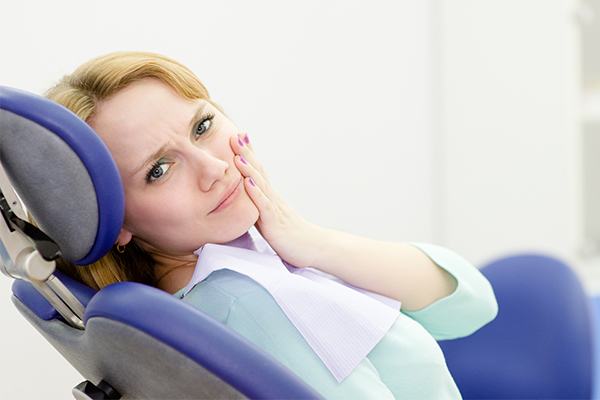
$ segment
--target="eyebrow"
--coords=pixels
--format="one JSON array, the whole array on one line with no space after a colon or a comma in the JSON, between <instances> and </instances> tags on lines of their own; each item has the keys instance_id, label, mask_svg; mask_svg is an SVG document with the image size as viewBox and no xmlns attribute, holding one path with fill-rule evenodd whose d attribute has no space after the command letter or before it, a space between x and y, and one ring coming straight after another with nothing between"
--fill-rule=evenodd
<instances>
[{"instance_id":1,"label":"eyebrow","mask_svg":"<svg viewBox=\"0 0 600 400\"><path fill-rule=\"evenodd\" d=\"M136 174L141 170L148 164L159 157L162 154L168 150L169 144L167 143L162 146L148 157L139 167L135 169L132 175Z\"/></svg>"},{"instance_id":2,"label":"eyebrow","mask_svg":"<svg viewBox=\"0 0 600 400\"><path fill-rule=\"evenodd\" d=\"M169 147L169 143L166 143L148 157L145 160L142 164L135 169L132 175L136 174L152 161L159 158L162 154L166 152ZM191 132L194 127L195 122L199 119L203 112L206 107L207 103L203 102L197 109L191 119L188 125L188 130L191 135Z\"/></svg>"}]
</instances>

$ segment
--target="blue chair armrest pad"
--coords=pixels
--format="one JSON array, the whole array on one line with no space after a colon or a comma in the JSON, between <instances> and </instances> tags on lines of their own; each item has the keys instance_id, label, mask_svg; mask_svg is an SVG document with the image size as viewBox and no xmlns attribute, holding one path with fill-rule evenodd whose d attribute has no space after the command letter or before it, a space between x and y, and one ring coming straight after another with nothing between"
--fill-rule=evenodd
<instances>
[{"instance_id":1,"label":"blue chair armrest pad","mask_svg":"<svg viewBox=\"0 0 600 400\"><path fill-rule=\"evenodd\" d=\"M35 288L30 282L18 279L13 282L12 287L13 295L17 298L41 319L46 320L51 320L55 318L62 318L54 308ZM75 296L85 307L97 291L77 281L58 270L53 273Z\"/></svg>"},{"instance_id":2,"label":"blue chair armrest pad","mask_svg":"<svg viewBox=\"0 0 600 400\"><path fill-rule=\"evenodd\" d=\"M322 398L315 391L286 367L238 334L228 329L222 324L189 305L165 292L153 287L133 282L120 282L108 286L99 291L89 302L84 318L85 322L92 318L101 317L124 323L146 333L186 355L250 398Z\"/></svg>"}]
</instances>

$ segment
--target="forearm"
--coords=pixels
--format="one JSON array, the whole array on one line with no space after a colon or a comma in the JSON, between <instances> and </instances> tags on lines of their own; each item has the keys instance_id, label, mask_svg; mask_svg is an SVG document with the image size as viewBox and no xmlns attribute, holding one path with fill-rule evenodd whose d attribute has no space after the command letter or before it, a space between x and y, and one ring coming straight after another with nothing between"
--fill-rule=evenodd
<instances>
[{"instance_id":1,"label":"forearm","mask_svg":"<svg viewBox=\"0 0 600 400\"><path fill-rule=\"evenodd\" d=\"M327 273L334 275L355 286L393 298L402 303L402 308L408 311L420 310L439 299L448 296L456 289L457 281L447 272L438 266L422 252L411 244L378 241L323 227L317 236L318 249L315 256L314 267Z\"/></svg>"}]
</instances>

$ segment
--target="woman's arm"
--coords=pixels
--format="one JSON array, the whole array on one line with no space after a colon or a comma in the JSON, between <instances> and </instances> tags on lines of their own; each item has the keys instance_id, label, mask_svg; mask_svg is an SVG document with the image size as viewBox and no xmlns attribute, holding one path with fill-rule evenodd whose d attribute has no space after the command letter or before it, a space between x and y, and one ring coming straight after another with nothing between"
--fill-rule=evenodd
<instances>
[{"instance_id":1,"label":"woman's arm","mask_svg":"<svg viewBox=\"0 0 600 400\"><path fill-rule=\"evenodd\" d=\"M434 263L421 251L410 244L382 242L360 237L314 225L300 216L273 190L262 166L255 157L253 147L246 135L232 136L230 144L235 154L236 165L243 176L247 193L259 211L259 217L255 225L260 233L280 257L296 267L312 266L325 272L334 275L352 285L399 300L406 311L419 310L452 293L457 286L456 279ZM247 163L241 162L242 154ZM317 256L310 251L317 249Z\"/></svg>"},{"instance_id":2,"label":"woman's arm","mask_svg":"<svg viewBox=\"0 0 600 400\"><path fill-rule=\"evenodd\" d=\"M352 285L396 299L402 303L402 309L408 311L421 310L434 302L451 294L457 287L457 280L446 271L434 263L430 258L417 248L409 244L378 241L323 227L315 238L318 248L314 260L313 267L336 276Z\"/></svg>"}]
</instances>

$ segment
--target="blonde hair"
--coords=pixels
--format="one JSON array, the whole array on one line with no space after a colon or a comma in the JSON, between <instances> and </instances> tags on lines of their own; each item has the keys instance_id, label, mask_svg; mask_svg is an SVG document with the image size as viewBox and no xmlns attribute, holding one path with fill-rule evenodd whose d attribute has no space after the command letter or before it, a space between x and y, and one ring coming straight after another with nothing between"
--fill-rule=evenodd
<instances>
[{"instance_id":1,"label":"blonde hair","mask_svg":"<svg viewBox=\"0 0 600 400\"><path fill-rule=\"evenodd\" d=\"M105 100L130 84L145 78L156 78L172 87L180 95L188 100L205 99L222 111L221 107L211 100L207 90L197 77L185 66L174 60L159 54L147 52L129 52L124 51L110 53L93 59L78 67L72 74L65 76L53 87L46 92L46 97L68 108L86 122L92 118L99 102ZM100 289L112 283L123 281L135 281L156 286L156 278L154 274L154 259L138 246L132 240L121 254L115 247L97 262L84 266L76 266L63 258L58 259L57 268L92 288Z\"/></svg>"}]
</instances>

